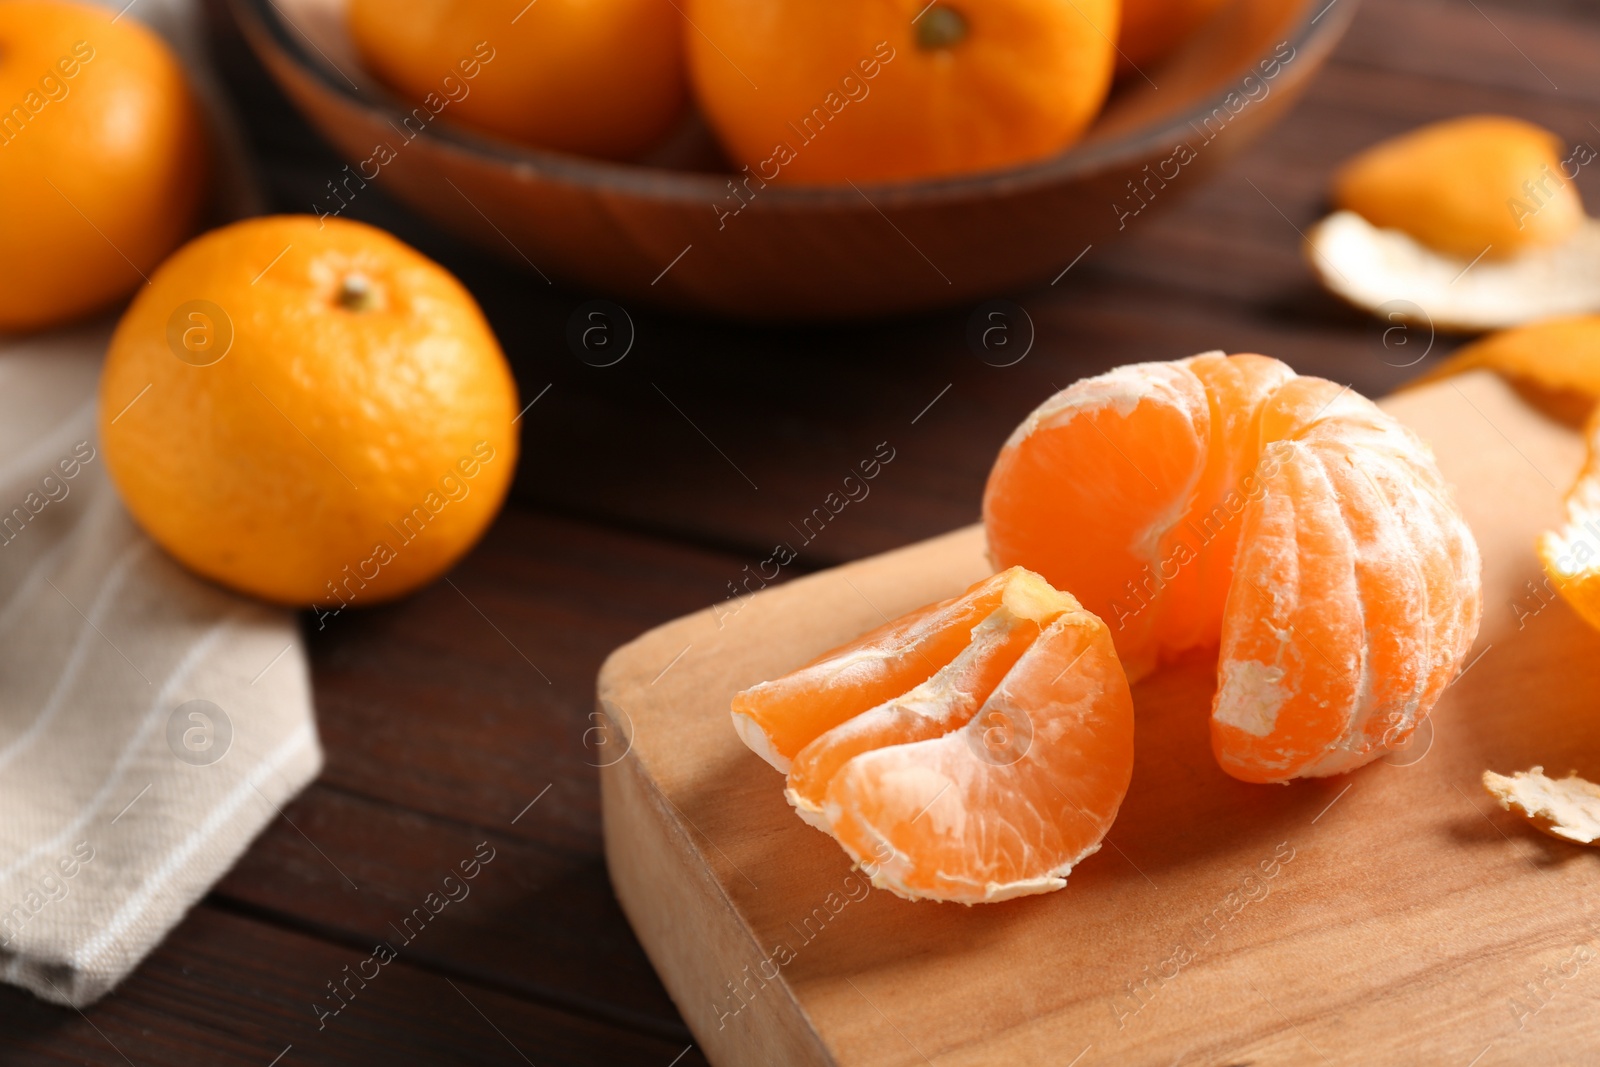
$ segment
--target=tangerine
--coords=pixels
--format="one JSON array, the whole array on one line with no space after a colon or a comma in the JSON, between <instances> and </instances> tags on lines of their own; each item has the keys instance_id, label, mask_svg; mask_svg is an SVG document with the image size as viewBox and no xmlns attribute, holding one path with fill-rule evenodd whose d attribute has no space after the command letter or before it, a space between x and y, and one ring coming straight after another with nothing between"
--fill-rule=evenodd
<instances>
[{"instance_id":1,"label":"tangerine","mask_svg":"<svg viewBox=\"0 0 1600 1067\"><path fill-rule=\"evenodd\" d=\"M1118 71L1125 74L1161 60L1179 46L1222 6L1223 0L1124 0L1117 46L1119 54Z\"/></svg>"},{"instance_id":2,"label":"tangerine","mask_svg":"<svg viewBox=\"0 0 1600 1067\"><path fill-rule=\"evenodd\" d=\"M1080 0L1065 5L1044 0L874 0L865 4L848 0L689 0L689 17L698 31L687 35L690 71L701 105L731 158L761 181L832 183L929 177L1005 167L1057 154L1080 137L1098 112L1110 87L1120 4L1113 0Z\"/></svg>"},{"instance_id":3,"label":"tangerine","mask_svg":"<svg viewBox=\"0 0 1600 1067\"><path fill-rule=\"evenodd\" d=\"M348 220L291 216L252 219L210 232L173 254L129 307L112 339L100 382L100 434L109 471L134 519L169 553L203 576L266 600L296 606L373 603L403 595L441 574L471 547L494 517L510 485L517 454L515 386L496 340L471 296L447 271L381 230Z\"/></svg>"},{"instance_id":4,"label":"tangerine","mask_svg":"<svg viewBox=\"0 0 1600 1067\"><path fill-rule=\"evenodd\" d=\"M0 285L0 331L26 331L64 323L122 298L192 231L202 205L208 168L207 141L200 110L176 58L161 39L132 18L118 20L102 7L44 0L0 1L0 201L9 206L7 221L0 229L0 261L7 265L4 285Z\"/></svg>"},{"instance_id":5,"label":"tangerine","mask_svg":"<svg viewBox=\"0 0 1600 1067\"><path fill-rule=\"evenodd\" d=\"M635 158L663 140L682 114L687 96L680 14L669 0L428 0L351 0L347 16L350 33L365 66L404 97L473 128L540 147L612 159Z\"/></svg>"},{"instance_id":6,"label":"tangerine","mask_svg":"<svg viewBox=\"0 0 1600 1067\"><path fill-rule=\"evenodd\" d=\"M1476 543L1425 443L1365 398L1264 356L1209 353L1179 361L1125 366L1062 390L1029 415L1002 448L985 487L984 516L991 556L997 567L1026 566L1079 597L1086 609L1106 619L1132 678L1187 649L1221 646L1210 727L1213 752L1225 771L1248 782L1277 782L1349 771L1404 741L1428 713L1469 652L1481 614L1480 561Z\"/></svg>"}]
</instances>

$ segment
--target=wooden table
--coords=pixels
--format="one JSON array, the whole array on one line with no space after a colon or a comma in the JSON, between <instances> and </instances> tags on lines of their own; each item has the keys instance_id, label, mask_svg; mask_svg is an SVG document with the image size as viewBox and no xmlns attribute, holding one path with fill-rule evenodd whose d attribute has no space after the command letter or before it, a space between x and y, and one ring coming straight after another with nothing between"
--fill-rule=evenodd
<instances>
[{"instance_id":1,"label":"wooden table","mask_svg":"<svg viewBox=\"0 0 1600 1067\"><path fill-rule=\"evenodd\" d=\"M1369 0L1331 64L1284 124L1168 212L1135 218L1119 245L1093 248L1057 284L1010 295L1029 312L1036 337L1028 357L1009 367L987 365L968 346L969 307L914 320L824 329L762 329L678 319L632 307L637 343L621 363L600 369L578 360L565 341L569 316L595 293L566 291L423 227L370 186L347 213L387 227L453 269L481 299L515 367L527 410L516 496L482 545L444 582L394 606L305 623L328 769L121 989L82 1015L0 987L0 1064L630 1064L683 1067L704 1061L615 904L602 860L595 765L611 758L592 718L594 676L607 651L650 626L730 595L782 541L800 550L780 580L973 522L990 457L1013 424L1053 388L1125 361L1174 358L1209 348L1262 351L1375 395L1434 363L1455 342L1414 330L1403 339L1317 291L1300 259L1298 233L1322 211L1325 175L1352 150L1425 121L1471 111L1511 112L1600 147L1600 11L1582 0ZM220 61L280 211L306 211L342 165L316 143L219 19L213 30ZM469 898L423 935L321 1030L311 1005L482 841L496 852ZM858 461L894 450L868 496L832 515L824 503ZM1587 171L1576 180L1598 207L1600 183ZM1340 1062L1360 1062L1354 1049L1327 1050ZM1588 1011L1579 997L1549 1010Z\"/></svg>"}]
</instances>

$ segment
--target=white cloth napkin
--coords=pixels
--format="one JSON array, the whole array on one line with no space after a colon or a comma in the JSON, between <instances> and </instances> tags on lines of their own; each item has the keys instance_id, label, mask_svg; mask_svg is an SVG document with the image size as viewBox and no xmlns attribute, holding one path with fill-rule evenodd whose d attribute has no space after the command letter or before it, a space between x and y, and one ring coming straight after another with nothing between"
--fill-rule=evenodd
<instances>
[{"instance_id":1,"label":"white cloth napkin","mask_svg":"<svg viewBox=\"0 0 1600 1067\"><path fill-rule=\"evenodd\" d=\"M133 525L108 480L95 431L96 384L111 322L24 338L0 338L0 978L56 1002L84 1006L107 992L132 970L321 768L305 654L292 613L241 598L189 574ZM198 14L191 0L142 0L131 12L162 31L184 57L212 111L232 215L249 210L241 153L199 56Z\"/></svg>"}]
</instances>

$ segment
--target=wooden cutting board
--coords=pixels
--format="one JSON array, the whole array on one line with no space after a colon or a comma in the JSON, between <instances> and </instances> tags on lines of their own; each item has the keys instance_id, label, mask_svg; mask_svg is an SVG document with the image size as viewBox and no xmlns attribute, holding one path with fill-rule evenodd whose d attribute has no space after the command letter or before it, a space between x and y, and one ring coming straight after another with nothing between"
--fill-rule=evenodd
<instances>
[{"instance_id":1,"label":"wooden cutting board","mask_svg":"<svg viewBox=\"0 0 1600 1067\"><path fill-rule=\"evenodd\" d=\"M1499 809L1479 786L1481 771L1544 767L1600 779L1600 639L1545 589L1531 542L1550 523L1582 459L1578 435L1540 415L1497 379L1482 373L1391 398L1383 404L1432 444L1484 551L1485 612L1475 659L1407 749L1346 776L1279 786L1246 785L1222 774L1210 755L1207 726L1215 663L1196 655L1136 686L1137 756L1130 791L1103 850L1082 863L1062 892L979 907L905 901L868 887L833 840L800 822L782 798L782 777L738 742L727 709L736 690L785 672L885 619L958 591L988 572L976 526L781 586L663 625L615 652L600 674L599 697L619 757L601 772L607 852L614 887L635 929L706 1055L717 1065L1218 1064L1571 1064L1600 1054L1600 853L1548 839Z\"/></svg>"}]
</instances>

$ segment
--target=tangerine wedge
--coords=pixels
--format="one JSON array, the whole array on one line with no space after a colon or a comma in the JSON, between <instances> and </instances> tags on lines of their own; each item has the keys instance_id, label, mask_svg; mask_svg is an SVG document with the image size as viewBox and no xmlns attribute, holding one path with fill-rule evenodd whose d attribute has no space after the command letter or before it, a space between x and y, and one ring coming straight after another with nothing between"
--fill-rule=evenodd
<instances>
[{"instance_id":1,"label":"tangerine wedge","mask_svg":"<svg viewBox=\"0 0 1600 1067\"><path fill-rule=\"evenodd\" d=\"M1278 782L1350 771L1403 741L1423 719L1458 670L1476 634L1481 612L1480 560L1475 541L1425 443L1365 398L1264 356L1206 353L1183 361L1125 366L1064 389L1028 416L1002 448L986 486L983 517L995 566L1026 565L1108 622L1121 659L1134 679L1188 649L1221 646L1211 725L1212 751L1225 772L1248 782Z\"/></svg>"},{"instance_id":2,"label":"tangerine wedge","mask_svg":"<svg viewBox=\"0 0 1600 1067\"><path fill-rule=\"evenodd\" d=\"M1128 687L1106 624L1032 572L1013 567L973 586L961 596L917 610L780 678L743 691L734 700L733 721L748 746L788 774L787 798L806 821L833 835L876 884L908 899L932 899L973 904L1059 889L1076 863L1096 852L1128 789L1133 759L1133 712Z\"/></svg>"}]
</instances>

